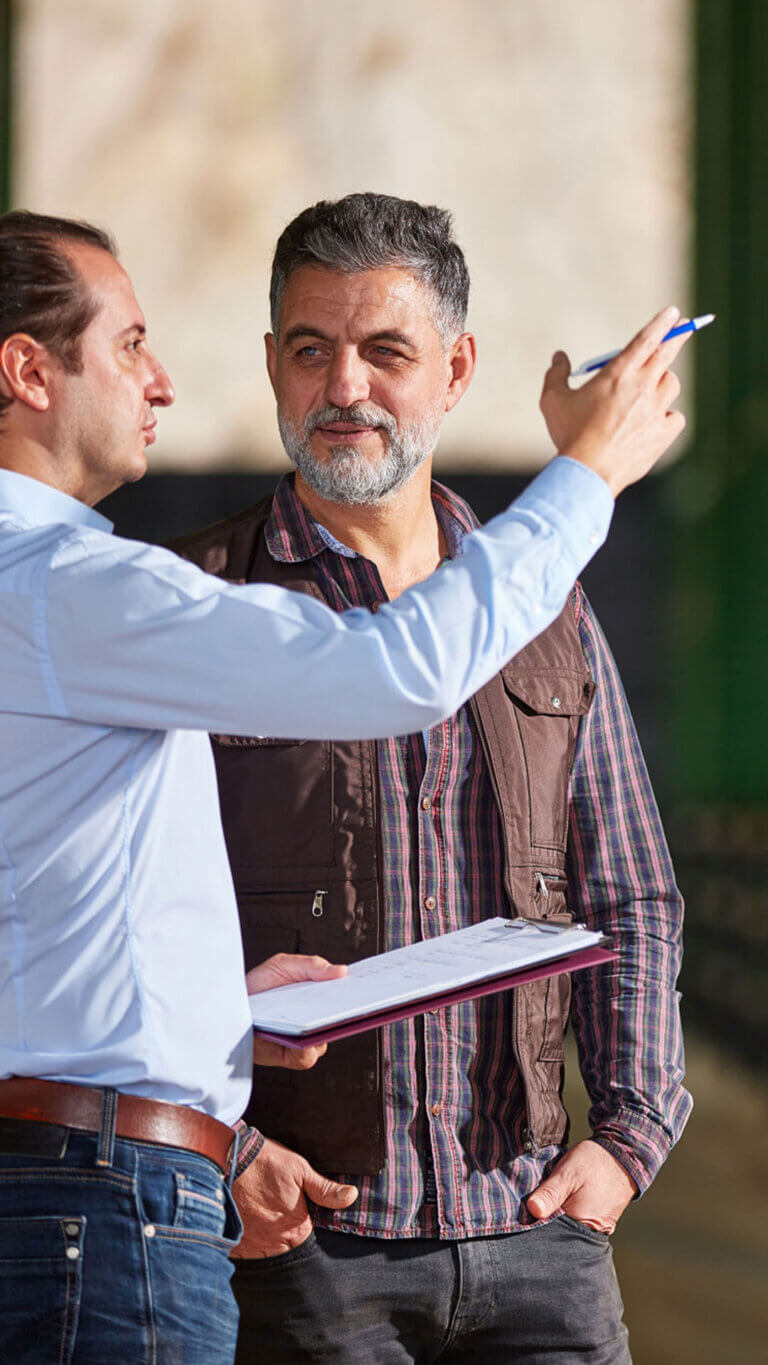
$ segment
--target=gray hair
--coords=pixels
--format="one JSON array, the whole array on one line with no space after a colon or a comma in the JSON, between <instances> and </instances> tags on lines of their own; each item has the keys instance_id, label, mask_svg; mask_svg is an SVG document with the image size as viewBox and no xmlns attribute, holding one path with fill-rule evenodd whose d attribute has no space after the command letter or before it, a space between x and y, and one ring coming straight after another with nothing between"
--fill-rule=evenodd
<instances>
[{"instance_id":1,"label":"gray hair","mask_svg":"<svg viewBox=\"0 0 768 1365\"><path fill-rule=\"evenodd\" d=\"M317 265L347 274L394 267L410 270L433 293L435 325L446 343L464 331L469 295L469 275L464 255L452 235L452 217L448 211L391 196L368 192L349 195L337 201L321 201L300 213L284 230L277 243L272 266L270 301L273 333L278 334L283 297L290 274L301 265Z\"/></svg>"}]
</instances>

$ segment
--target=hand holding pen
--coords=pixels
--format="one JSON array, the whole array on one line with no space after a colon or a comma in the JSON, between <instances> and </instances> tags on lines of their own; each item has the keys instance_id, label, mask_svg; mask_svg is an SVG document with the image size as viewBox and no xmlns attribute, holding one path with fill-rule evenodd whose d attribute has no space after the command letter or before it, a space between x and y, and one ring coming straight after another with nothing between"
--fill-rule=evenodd
<instances>
[{"instance_id":1,"label":"hand holding pen","mask_svg":"<svg viewBox=\"0 0 768 1365\"><path fill-rule=\"evenodd\" d=\"M662 339L665 342L694 331L698 331L712 323L715 319L715 314L709 313L683 322L670 329ZM620 350L615 350L584 362L572 372L572 378L585 375L601 368L621 354Z\"/></svg>"},{"instance_id":2,"label":"hand holding pen","mask_svg":"<svg viewBox=\"0 0 768 1365\"><path fill-rule=\"evenodd\" d=\"M659 312L616 356L599 358L593 363L599 365L590 381L577 388L570 388L570 362L564 352L557 352L545 377L540 406L557 451L583 463L604 478L614 496L646 474L684 429L686 417L672 408L680 393L680 380L669 368L694 330L686 323L680 324L679 309L672 307Z\"/></svg>"}]
</instances>

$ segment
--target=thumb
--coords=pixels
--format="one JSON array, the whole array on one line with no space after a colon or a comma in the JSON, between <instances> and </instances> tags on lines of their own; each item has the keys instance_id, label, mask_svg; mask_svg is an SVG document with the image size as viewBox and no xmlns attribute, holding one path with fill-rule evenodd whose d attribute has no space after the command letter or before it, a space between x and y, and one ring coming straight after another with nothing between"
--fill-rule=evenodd
<instances>
[{"instance_id":1,"label":"thumb","mask_svg":"<svg viewBox=\"0 0 768 1365\"><path fill-rule=\"evenodd\" d=\"M573 1181L568 1179L566 1173L555 1172L538 1187L528 1198L526 1202L528 1210L535 1218L545 1218L550 1216L560 1209L573 1191Z\"/></svg>"},{"instance_id":2,"label":"thumb","mask_svg":"<svg viewBox=\"0 0 768 1365\"><path fill-rule=\"evenodd\" d=\"M278 953L249 971L246 977L246 987L249 995L294 982L307 981L320 981L338 978L346 974L347 968L343 965L332 964L318 955L307 955Z\"/></svg>"},{"instance_id":3,"label":"thumb","mask_svg":"<svg viewBox=\"0 0 768 1365\"><path fill-rule=\"evenodd\" d=\"M341 1209L349 1206L358 1198L358 1189L352 1185L338 1183L319 1174L306 1162L303 1186L303 1190L306 1198L324 1208Z\"/></svg>"}]
</instances>

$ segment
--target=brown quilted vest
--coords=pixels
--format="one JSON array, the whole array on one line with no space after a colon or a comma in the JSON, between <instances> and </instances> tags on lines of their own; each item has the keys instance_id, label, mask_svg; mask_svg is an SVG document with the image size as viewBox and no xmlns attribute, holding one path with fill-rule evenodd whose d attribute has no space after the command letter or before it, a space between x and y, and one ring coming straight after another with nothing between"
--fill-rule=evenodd
<instances>
[{"instance_id":1,"label":"brown quilted vest","mask_svg":"<svg viewBox=\"0 0 768 1365\"><path fill-rule=\"evenodd\" d=\"M382 950L382 908L384 901L378 829L378 761L375 741L329 742L213 736L223 823L239 906L247 969L276 952L320 954L332 961L351 962ZM505 835L505 883L511 914L567 920L565 868L568 784L580 719L588 711L595 690L580 645L575 613L570 603L557 620L469 701L484 749ZM247 1121L305 1156L324 1173L378 1174L385 1159L379 1032L374 1031L335 1043L309 1073L256 1066ZM561 1101L563 1042L570 1001L570 977L563 975L516 988L513 1045L524 1090L526 1108L525 1149L563 1141L568 1119ZM280 563L269 554L264 535L271 497L232 518L177 541L170 547L210 572L234 582L270 582L323 599L311 561Z\"/></svg>"}]
</instances>

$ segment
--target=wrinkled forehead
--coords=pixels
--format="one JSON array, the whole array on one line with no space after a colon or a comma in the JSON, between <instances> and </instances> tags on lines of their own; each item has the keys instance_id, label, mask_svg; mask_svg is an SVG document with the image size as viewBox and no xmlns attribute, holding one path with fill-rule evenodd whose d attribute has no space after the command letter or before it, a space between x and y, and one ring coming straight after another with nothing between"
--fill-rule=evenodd
<instances>
[{"instance_id":1,"label":"wrinkled forehead","mask_svg":"<svg viewBox=\"0 0 768 1365\"><path fill-rule=\"evenodd\" d=\"M379 268L357 273L345 273L313 265L301 265L292 271L287 282L281 310L280 329L281 336L303 324L317 327L353 341L382 329L422 333L436 330L436 301L432 290L421 281L413 271L397 267Z\"/></svg>"}]
</instances>

